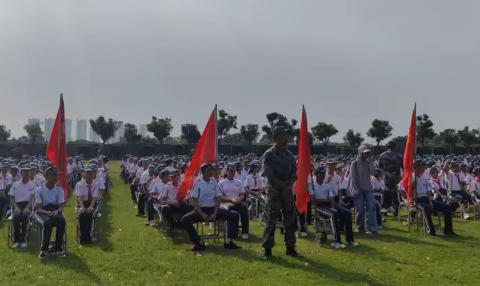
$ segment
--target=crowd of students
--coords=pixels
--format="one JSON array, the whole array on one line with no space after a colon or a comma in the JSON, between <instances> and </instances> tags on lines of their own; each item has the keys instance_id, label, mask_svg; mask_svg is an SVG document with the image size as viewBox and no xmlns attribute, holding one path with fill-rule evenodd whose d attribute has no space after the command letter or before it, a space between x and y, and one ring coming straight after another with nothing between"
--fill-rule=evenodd
<instances>
[{"instance_id":1,"label":"crowd of students","mask_svg":"<svg viewBox=\"0 0 480 286\"><path fill-rule=\"evenodd\" d=\"M39 257L44 258L51 249L61 257L65 257L64 241L66 224L64 213L66 198L64 189L58 185L60 170L54 166L46 157L23 156L22 160L11 158L0 158L0 220L7 219L13 222L13 249L28 247L27 234L30 225L37 223L41 226L42 236ZM76 212L80 229L80 243L91 243L92 229L93 216L101 216L99 206L103 195L108 185L108 159L101 157L85 164L82 156L68 159L67 170L69 188L73 189L73 194L76 198ZM50 239L53 227L57 228L55 242L52 249Z\"/></svg>"},{"instance_id":2,"label":"crowd of students","mask_svg":"<svg viewBox=\"0 0 480 286\"><path fill-rule=\"evenodd\" d=\"M368 146L361 145L357 156L332 155L322 156L312 156L311 174L308 178L308 191L310 198L306 212L302 214L297 212L296 237L307 237L307 226L312 224L315 212L327 220L332 231L332 246L336 248L354 247L358 245L354 239L354 230L368 234L377 234L382 228L382 223L388 215L397 216L400 204L407 206L413 217L421 211L428 234L433 236L437 235L430 216L444 213L444 235L456 235L453 229L452 216L459 207L462 219L470 219L466 204L480 202L480 157L471 155L465 156L451 156L435 155L417 156L414 166L413 181L414 188L412 201L408 201L406 192L401 181L403 169L399 167L399 175L392 187L392 174L379 168L389 169L382 156L373 156ZM228 230L225 248L230 249L241 248L232 241L237 237L245 240L249 240L249 227L250 219L262 219L262 206L265 207L265 192L269 187L268 178L262 171L261 157L252 154L233 156L219 155L219 161L202 165L191 189L183 200L179 200L177 193L188 166L189 156L154 156L142 158L126 155L121 163L122 177L125 183L130 185L131 202L137 204L138 216L147 216L146 225L154 226L155 209L160 210L160 215L168 221L168 230L183 226L194 246L191 251L205 251L205 245L193 226L196 222L212 222L218 219L227 221ZM341 233L345 233L345 243L342 243ZM241 236L237 233L241 222ZM400 165L404 162L398 153ZM352 220L351 209L356 211ZM295 183L291 189L295 195ZM389 148L395 147L393 143L389 143Z\"/></svg>"}]
</instances>

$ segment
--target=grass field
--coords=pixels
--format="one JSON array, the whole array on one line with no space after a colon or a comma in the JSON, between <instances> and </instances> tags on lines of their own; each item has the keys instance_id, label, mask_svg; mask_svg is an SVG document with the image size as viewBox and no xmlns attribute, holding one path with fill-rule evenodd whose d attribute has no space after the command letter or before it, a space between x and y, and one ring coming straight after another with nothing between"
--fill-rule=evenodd
<instances>
[{"instance_id":1,"label":"grass field","mask_svg":"<svg viewBox=\"0 0 480 286\"><path fill-rule=\"evenodd\" d=\"M390 219L381 234L373 237L362 235L355 236L360 245L357 249L336 250L326 247L322 248L314 242L313 228L309 229L309 238L298 240L298 251L307 257L300 259L295 259L285 256L282 238L277 230L277 245L273 253L275 258L268 262L263 260L261 244L262 229L253 221L250 242L238 242L244 249L236 251L225 251L222 244L209 244L207 252L195 254L185 251L191 247L184 232L177 233L175 238L165 237L153 228L144 226L145 219L133 216L137 211L130 202L129 190L118 178L119 163L113 163L111 174L114 184L103 212L102 231L97 237L97 241L90 246L79 246L75 241L74 199L70 198L67 212L68 234L68 253L66 258L48 257L42 260L36 257L37 251L12 251L6 245L7 227L5 221L0 227L0 285L194 285L339 285L343 284L360 285L480 285L480 221L465 221L455 218L454 227L460 238L431 238L415 231L408 233L406 227Z\"/></svg>"}]
</instances>

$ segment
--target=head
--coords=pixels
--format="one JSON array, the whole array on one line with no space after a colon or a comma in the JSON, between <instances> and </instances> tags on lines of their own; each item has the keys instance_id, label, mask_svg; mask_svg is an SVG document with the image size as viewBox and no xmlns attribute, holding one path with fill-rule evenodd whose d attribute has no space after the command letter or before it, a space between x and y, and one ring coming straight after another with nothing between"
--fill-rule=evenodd
<instances>
[{"instance_id":1,"label":"head","mask_svg":"<svg viewBox=\"0 0 480 286\"><path fill-rule=\"evenodd\" d=\"M50 186L54 186L58 181L60 172L59 172L58 168L52 167L51 167L47 169L45 173L46 184Z\"/></svg>"},{"instance_id":2,"label":"head","mask_svg":"<svg viewBox=\"0 0 480 286\"><path fill-rule=\"evenodd\" d=\"M480 167L475 167L473 170L473 174L478 178L480 178Z\"/></svg>"},{"instance_id":3,"label":"head","mask_svg":"<svg viewBox=\"0 0 480 286\"><path fill-rule=\"evenodd\" d=\"M278 147L282 149L286 148L290 139L291 131L288 127L279 126L275 128L274 133L274 137L275 145Z\"/></svg>"},{"instance_id":4,"label":"head","mask_svg":"<svg viewBox=\"0 0 480 286\"><path fill-rule=\"evenodd\" d=\"M37 174L37 168L36 168L32 166L31 168L30 166L30 171L29 176L32 181L34 179L36 174Z\"/></svg>"},{"instance_id":5,"label":"head","mask_svg":"<svg viewBox=\"0 0 480 286\"><path fill-rule=\"evenodd\" d=\"M392 152L396 151L396 142L392 141L391 141L389 142L388 142L386 146L387 150L394 151Z\"/></svg>"},{"instance_id":6,"label":"head","mask_svg":"<svg viewBox=\"0 0 480 286\"><path fill-rule=\"evenodd\" d=\"M180 177L180 173L178 171L174 171L170 173L170 179L173 185L178 185L179 183Z\"/></svg>"},{"instance_id":7,"label":"head","mask_svg":"<svg viewBox=\"0 0 480 286\"><path fill-rule=\"evenodd\" d=\"M93 182L94 178L94 170L92 169L85 169L85 180L87 184L91 184Z\"/></svg>"},{"instance_id":8,"label":"head","mask_svg":"<svg viewBox=\"0 0 480 286\"><path fill-rule=\"evenodd\" d=\"M330 161L327 164L327 171L329 175L332 175L334 173L336 164L334 163L336 162Z\"/></svg>"},{"instance_id":9,"label":"head","mask_svg":"<svg viewBox=\"0 0 480 286\"><path fill-rule=\"evenodd\" d=\"M439 174L439 170L435 167L432 167L430 170L430 174L432 178L437 179Z\"/></svg>"},{"instance_id":10,"label":"head","mask_svg":"<svg viewBox=\"0 0 480 286\"><path fill-rule=\"evenodd\" d=\"M325 180L326 171L325 167L321 166L314 171L314 173L315 177L318 184L323 184L324 178Z\"/></svg>"},{"instance_id":11,"label":"head","mask_svg":"<svg viewBox=\"0 0 480 286\"><path fill-rule=\"evenodd\" d=\"M236 169L234 165L235 164L228 164L227 167L226 175L227 179L232 180L234 179L236 171Z\"/></svg>"},{"instance_id":12,"label":"head","mask_svg":"<svg viewBox=\"0 0 480 286\"><path fill-rule=\"evenodd\" d=\"M416 161L414 164L415 173L416 177L423 175L426 169L426 164L422 161Z\"/></svg>"},{"instance_id":13,"label":"head","mask_svg":"<svg viewBox=\"0 0 480 286\"><path fill-rule=\"evenodd\" d=\"M460 167L458 163L452 163L450 166L450 167L452 171L452 172L457 173L460 171Z\"/></svg>"},{"instance_id":14,"label":"head","mask_svg":"<svg viewBox=\"0 0 480 286\"><path fill-rule=\"evenodd\" d=\"M23 183L24 182L28 182L30 179L30 170L28 169L22 168L21 175Z\"/></svg>"},{"instance_id":15,"label":"head","mask_svg":"<svg viewBox=\"0 0 480 286\"><path fill-rule=\"evenodd\" d=\"M170 171L166 169L165 169L161 171L159 176L160 176L161 179L164 184L168 183L169 182L171 178L170 177Z\"/></svg>"},{"instance_id":16,"label":"head","mask_svg":"<svg viewBox=\"0 0 480 286\"><path fill-rule=\"evenodd\" d=\"M209 181L212 176L213 178L213 166L210 164L209 164L205 163L207 164L202 164L201 168L202 176L202 177L205 181Z\"/></svg>"},{"instance_id":17,"label":"head","mask_svg":"<svg viewBox=\"0 0 480 286\"><path fill-rule=\"evenodd\" d=\"M9 166L5 164L5 165L2 166L1 170L2 174L6 174L8 172L9 168Z\"/></svg>"},{"instance_id":18,"label":"head","mask_svg":"<svg viewBox=\"0 0 480 286\"><path fill-rule=\"evenodd\" d=\"M370 148L366 145L361 145L358 149L358 155L357 159L362 160L366 160L370 158L371 157L371 153Z\"/></svg>"}]
</instances>

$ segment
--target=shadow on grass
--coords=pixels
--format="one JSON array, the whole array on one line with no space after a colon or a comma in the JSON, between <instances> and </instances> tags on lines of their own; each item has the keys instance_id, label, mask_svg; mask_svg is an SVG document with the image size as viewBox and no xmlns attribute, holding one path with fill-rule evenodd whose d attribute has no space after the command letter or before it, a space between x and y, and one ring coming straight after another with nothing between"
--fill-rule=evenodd
<instances>
[{"instance_id":1,"label":"shadow on grass","mask_svg":"<svg viewBox=\"0 0 480 286\"><path fill-rule=\"evenodd\" d=\"M393 257L385 256L384 253L370 246L363 244L359 246L354 248L347 248L342 250L342 252L347 252L360 255L366 255L366 256L379 258L382 261L389 263L401 264L406 263ZM410 262L408 263L411 265L417 265L417 264Z\"/></svg>"},{"instance_id":2,"label":"shadow on grass","mask_svg":"<svg viewBox=\"0 0 480 286\"><path fill-rule=\"evenodd\" d=\"M276 256L267 261L266 261L254 251L243 249L236 251L229 251L221 249L215 249L213 248L204 254L209 255L232 256L249 262L253 262L255 261L269 263L285 268L296 269L309 272L313 274L323 276L329 279L338 281L344 283L357 283L362 280L370 285L383 285L372 280L368 275L356 272L345 271L340 269L335 268L328 264L312 260L306 257L296 259L292 258L287 260L286 258Z\"/></svg>"},{"instance_id":3,"label":"shadow on grass","mask_svg":"<svg viewBox=\"0 0 480 286\"><path fill-rule=\"evenodd\" d=\"M97 275L90 271L90 269L83 259L72 253L67 253L67 257L63 258L53 257L47 257L41 260L41 264L51 266L56 266L61 269L63 268L67 269L72 270L89 278L97 285L101 285L102 283L101 279Z\"/></svg>"},{"instance_id":4,"label":"shadow on grass","mask_svg":"<svg viewBox=\"0 0 480 286\"><path fill-rule=\"evenodd\" d=\"M110 238L114 231L114 228L111 217L112 216L111 209L109 203L110 198L112 190L110 187L105 198L102 200L101 215L99 226L99 232L94 235L94 242L91 244L85 246L85 247L100 248L104 251L111 252L114 250L111 241L110 243Z\"/></svg>"},{"instance_id":5,"label":"shadow on grass","mask_svg":"<svg viewBox=\"0 0 480 286\"><path fill-rule=\"evenodd\" d=\"M424 241L414 238L409 238L402 236L398 236L390 234L389 234L384 233L372 236L367 236L363 234L361 235L356 236L356 237L360 237L364 239L368 239L368 238L372 241L380 241L388 243L395 243L400 242L418 245L422 245L440 247L445 247L441 244L439 244L434 242L428 241Z\"/></svg>"}]
</instances>

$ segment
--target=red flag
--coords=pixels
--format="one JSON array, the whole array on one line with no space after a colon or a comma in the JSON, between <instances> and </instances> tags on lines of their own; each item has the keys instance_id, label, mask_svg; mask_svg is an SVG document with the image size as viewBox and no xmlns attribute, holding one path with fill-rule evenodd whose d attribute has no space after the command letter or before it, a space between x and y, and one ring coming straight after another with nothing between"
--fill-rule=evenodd
<instances>
[{"instance_id":1,"label":"red flag","mask_svg":"<svg viewBox=\"0 0 480 286\"><path fill-rule=\"evenodd\" d=\"M203 163L211 163L217 160L218 129L217 128L217 106L215 106L214 110L213 110L205 128L202 135L197 144L196 148L185 176L178 190L177 195L177 200L183 200L188 192L193 186L193 182L199 171L200 167Z\"/></svg>"},{"instance_id":2,"label":"red flag","mask_svg":"<svg viewBox=\"0 0 480 286\"><path fill-rule=\"evenodd\" d=\"M61 93L60 98L60 104L52 131L51 136L47 148L46 152L46 156L51 160L55 167L59 168L60 172L59 180L58 185L64 189L65 197L68 193L67 174L66 166L67 164L66 146L65 129L65 116L63 96Z\"/></svg>"},{"instance_id":3,"label":"red flag","mask_svg":"<svg viewBox=\"0 0 480 286\"><path fill-rule=\"evenodd\" d=\"M297 208L299 213L303 213L307 210L308 194L308 178L311 171L310 149L310 145L308 133L308 129L307 118L304 106L303 105L301 126L300 133L299 142L298 165L298 177L295 186L296 198L296 202Z\"/></svg>"},{"instance_id":4,"label":"red flag","mask_svg":"<svg viewBox=\"0 0 480 286\"><path fill-rule=\"evenodd\" d=\"M413 180L412 176L413 170L413 163L414 157L416 153L416 103L412 115L405 151L403 160L404 170L404 175L402 183L407 193L407 197L409 202L411 202L413 198Z\"/></svg>"}]
</instances>

